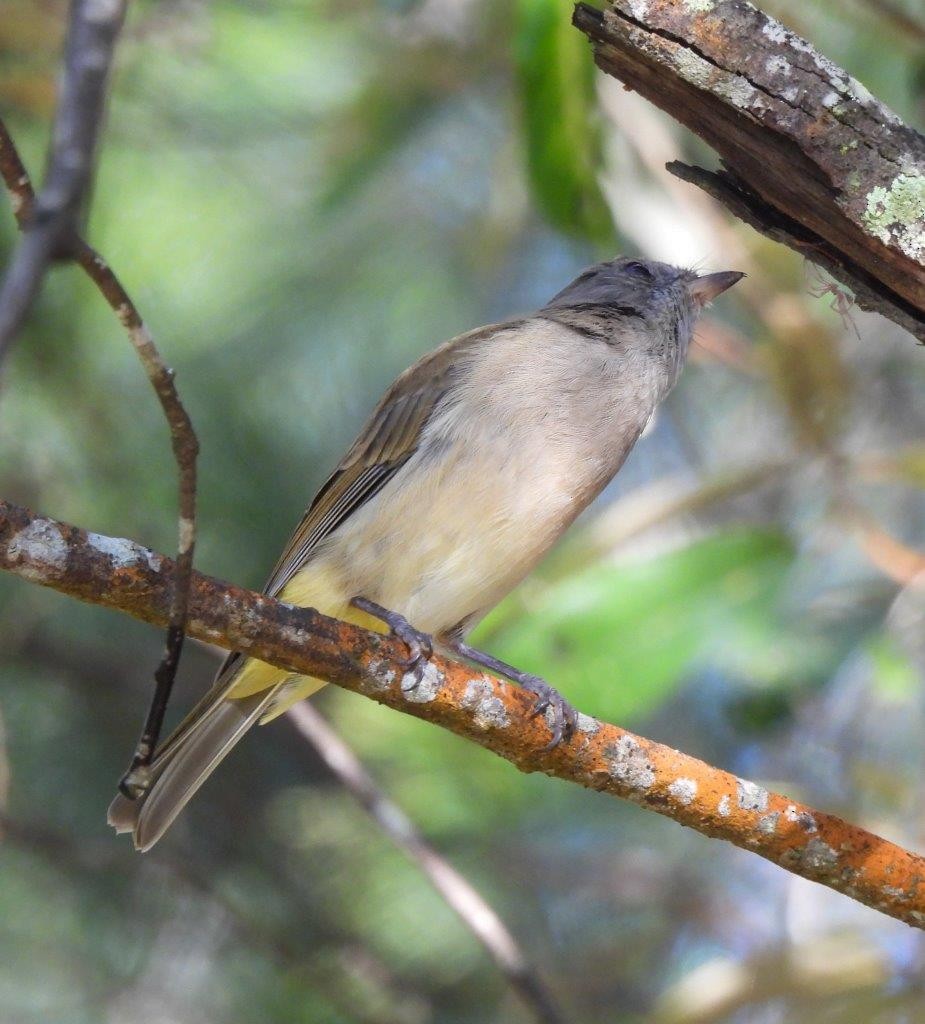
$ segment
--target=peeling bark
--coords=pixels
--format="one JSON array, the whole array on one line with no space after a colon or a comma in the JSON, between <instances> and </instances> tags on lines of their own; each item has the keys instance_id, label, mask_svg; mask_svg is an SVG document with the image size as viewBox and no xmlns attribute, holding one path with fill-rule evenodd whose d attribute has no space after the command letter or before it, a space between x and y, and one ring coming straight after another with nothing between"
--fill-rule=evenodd
<instances>
[{"instance_id":1,"label":"peeling bark","mask_svg":"<svg viewBox=\"0 0 925 1024\"><path fill-rule=\"evenodd\" d=\"M781 24L742 0L613 0L603 12L579 2L573 23L591 38L597 64L699 135L720 154L724 167L717 174L673 164L669 169L706 189L737 216L820 265L855 292L859 306L883 313L925 343L925 137L906 125L851 76Z\"/></svg>"}]
</instances>

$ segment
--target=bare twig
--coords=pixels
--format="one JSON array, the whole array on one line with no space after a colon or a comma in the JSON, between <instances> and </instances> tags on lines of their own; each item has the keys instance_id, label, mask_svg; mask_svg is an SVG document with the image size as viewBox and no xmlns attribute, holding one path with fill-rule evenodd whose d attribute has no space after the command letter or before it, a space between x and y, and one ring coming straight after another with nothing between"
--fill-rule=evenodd
<instances>
[{"instance_id":1,"label":"bare twig","mask_svg":"<svg viewBox=\"0 0 925 1024\"><path fill-rule=\"evenodd\" d=\"M169 857L159 850L154 859L179 890L215 905L226 915L233 927L236 941L248 943L270 956L282 968L301 975L306 984L322 989L330 1000L343 1008L347 1016L360 1018L341 980L340 970L333 978L325 971L312 971L306 976L309 960L303 950L253 912L253 908L225 887L215 883L215 877L206 870L200 870L190 858ZM122 862L118 849L106 839L75 838L64 831L48 827L43 823L12 817L0 809L0 840L6 844L11 843L52 865L67 863L69 867L97 877L117 868ZM333 956L342 971L363 975L366 980L372 980L394 1002L403 1002L424 1010L426 1020L435 1019L435 1012L423 990L398 983L382 960L334 922L326 920L320 933L311 937L311 950L322 961ZM301 905L298 910L305 916L317 908Z\"/></svg>"},{"instance_id":2,"label":"bare twig","mask_svg":"<svg viewBox=\"0 0 925 1024\"><path fill-rule=\"evenodd\" d=\"M126 330L161 405L170 430L172 450L178 468L179 498L178 550L164 653L155 673L155 690L130 769L121 784L128 796L143 788L147 768L159 737L182 650L195 545L196 493L198 442L192 423L179 397L174 380L174 371L166 365L135 305L108 264L85 243L81 242L78 260L112 308Z\"/></svg>"},{"instance_id":3,"label":"bare twig","mask_svg":"<svg viewBox=\"0 0 925 1024\"><path fill-rule=\"evenodd\" d=\"M23 163L16 147L4 123L0 119L0 173L8 192L12 209L20 230L26 230L32 215L35 197L30 177Z\"/></svg>"},{"instance_id":4,"label":"bare twig","mask_svg":"<svg viewBox=\"0 0 925 1024\"><path fill-rule=\"evenodd\" d=\"M155 691L131 765L122 784L128 795L144 784L144 775L159 736L182 649L195 541L196 470L198 441L191 421L179 397L174 380L174 371L165 364L135 304L108 263L78 235L74 234L70 243L73 257L94 283L125 329L162 407L170 432L173 454L178 467L179 495L178 551L172 601L164 653L155 673ZM28 232L38 205L29 177L6 127L0 119L0 169L19 226Z\"/></svg>"},{"instance_id":5,"label":"bare twig","mask_svg":"<svg viewBox=\"0 0 925 1024\"><path fill-rule=\"evenodd\" d=\"M913 926L925 929L925 858L832 815L820 812L672 749L582 714L575 737L549 751L549 724L531 715L533 697L522 689L439 656L431 658L421 679L403 669L406 649L400 641L193 572L187 632L192 636L242 652L292 672L328 680L393 708L434 723L486 747L524 771L539 771L640 804L708 836L725 840ZM25 579L156 624L166 623L169 613L174 567L170 560L132 541L98 536L0 501L0 567Z\"/></svg>"},{"instance_id":6,"label":"bare twig","mask_svg":"<svg viewBox=\"0 0 925 1024\"><path fill-rule=\"evenodd\" d=\"M516 941L495 911L471 884L430 846L407 815L381 790L349 746L310 704L304 702L291 708L288 714L297 729L315 748L330 770L356 799L389 838L417 864L443 898L486 949L498 968L531 1009L536 1020L548 1024L560 1024L563 1020L545 986L528 962Z\"/></svg>"},{"instance_id":7,"label":"bare twig","mask_svg":"<svg viewBox=\"0 0 925 1024\"><path fill-rule=\"evenodd\" d=\"M26 219L20 218L23 234L0 288L0 357L1 361L33 303L51 259L75 256L71 243L79 232L81 210L89 188L115 42L124 18L126 0L72 0L65 46L64 67L46 175L41 191Z\"/></svg>"},{"instance_id":8,"label":"bare twig","mask_svg":"<svg viewBox=\"0 0 925 1024\"><path fill-rule=\"evenodd\" d=\"M901 587L925 583L925 554L901 542L885 530L877 521L854 502L843 502L839 511L844 524L854 532L863 551L873 565Z\"/></svg>"}]
</instances>

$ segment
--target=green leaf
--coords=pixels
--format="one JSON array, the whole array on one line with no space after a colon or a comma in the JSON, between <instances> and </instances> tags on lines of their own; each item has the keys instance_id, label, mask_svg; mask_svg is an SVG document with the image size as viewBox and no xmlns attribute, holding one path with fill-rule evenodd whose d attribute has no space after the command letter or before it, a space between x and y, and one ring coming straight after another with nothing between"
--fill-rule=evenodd
<instances>
[{"instance_id":1,"label":"green leaf","mask_svg":"<svg viewBox=\"0 0 925 1024\"><path fill-rule=\"evenodd\" d=\"M871 661L875 685L880 695L897 703L908 702L917 694L920 684L917 672L905 654L888 634L883 632L873 636L866 647Z\"/></svg>"},{"instance_id":2,"label":"green leaf","mask_svg":"<svg viewBox=\"0 0 925 1024\"><path fill-rule=\"evenodd\" d=\"M600 137L595 113L593 60L585 37L571 26L569 7L556 0L519 0L515 49L524 125L528 174L538 207L555 227L612 248L615 239L612 221L596 179L600 159Z\"/></svg>"},{"instance_id":3,"label":"green leaf","mask_svg":"<svg viewBox=\"0 0 925 1024\"><path fill-rule=\"evenodd\" d=\"M793 554L787 541L780 533L753 530L723 533L657 557L626 565L597 565L543 588L532 603L531 614L507 621L486 641L484 630L475 644L486 646L505 660L554 681L576 704L602 716L622 720L649 711L674 689L695 658L724 650L737 641L747 644L773 614L774 599Z\"/></svg>"}]
</instances>

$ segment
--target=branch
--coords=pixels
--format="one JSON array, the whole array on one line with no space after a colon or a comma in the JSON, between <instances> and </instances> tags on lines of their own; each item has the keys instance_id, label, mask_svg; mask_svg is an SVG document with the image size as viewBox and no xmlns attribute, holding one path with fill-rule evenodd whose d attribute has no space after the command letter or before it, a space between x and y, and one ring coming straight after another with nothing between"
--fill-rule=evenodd
<instances>
[{"instance_id":1,"label":"branch","mask_svg":"<svg viewBox=\"0 0 925 1024\"><path fill-rule=\"evenodd\" d=\"M696 133L718 152L725 168L715 173L671 163L669 170L706 190L745 222L817 263L854 291L860 307L880 311L925 342L925 139L874 98L860 83L762 11L736 0L705 0L696 4L665 0L612 0L604 12L579 2L573 22L592 39L597 64Z\"/></svg>"},{"instance_id":2,"label":"branch","mask_svg":"<svg viewBox=\"0 0 925 1024\"><path fill-rule=\"evenodd\" d=\"M163 656L154 674L155 692L131 766L123 784L132 787L135 772L148 764L157 741L181 655L195 542L195 530L198 442L192 423L181 401L174 382L174 371L165 364L135 304L108 263L77 234L73 232L70 243L72 256L94 283L124 328L161 405L170 431L172 450L178 469L179 509L178 544L173 593ZM42 201L37 202L30 179L8 130L0 118L0 173L6 186L18 225L28 236Z\"/></svg>"},{"instance_id":3,"label":"branch","mask_svg":"<svg viewBox=\"0 0 925 1024\"><path fill-rule=\"evenodd\" d=\"M398 806L385 795L351 749L307 701L291 707L288 714L300 734L312 744L329 769L367 812L387 836L414 861L446 902L481 943L513 989L518 992L541 1024L562 1024L562 1018L545 986L532 968L515 940L495 911L472 885L430 846L413 823Z\"/></svg>"},{"instance_id":4,"label":"branch","mask_svg":"<svg viewBox=\"0 0 925 1024\"><path fill-rule=\"evenodd\" d=\"M388 706L429 721L482 745L526 772L538 771L638 803L712 838L723 839L763 857L793 873L835 889L868 906L917 927L925 928L925 859L839 818L809 808L684 754L582 714L576 736L552 750L544 749L550 735L546 722L529 716L533 697L517 687L436 655L431 659L419 684L400 667L406 652L401 642L194 572L192 579L187 630L190 636L245 653L292 672L322 678ZM135 542L90 533L0 501L0 569L82 600L112 608L160 626L168 619L173 562Z\"/></svg>"},{"instance_id":5,"label":"branch","mask_svg":"<svg viewBox=\"0 0 925 1024\"><path fill-rule=\"evenodd\" d=\"M62 255L73 256L72 241L78 232L81 210L90 183L96 145L102 118L106 87L115 43L125 12L125 0L72 0L65 46L64 66L47 170L41 193L27 217L21 209L16 214L25 232L9 266L0 291L0 357L1 361L31 306L51 260Z\"/></svg>"}]
</instances>

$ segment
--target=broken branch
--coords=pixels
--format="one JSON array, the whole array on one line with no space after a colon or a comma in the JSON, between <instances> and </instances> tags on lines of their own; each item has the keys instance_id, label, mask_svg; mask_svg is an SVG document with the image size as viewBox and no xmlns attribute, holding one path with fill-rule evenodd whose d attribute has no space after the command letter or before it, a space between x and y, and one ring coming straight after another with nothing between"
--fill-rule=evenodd
<instances>
[{"instance_id":1,"label":"broken branch","mask_svg":"<svg viewBox=\"0 0 925 1024\"><path fill-rule=\"evenodd\" d=\"M704 139L720 155L724 167L717 173L670 163L669 170L701 187L752 226L817 263L855 292L860 307L880 311L925 342L925 138L898 118L855 79L778 22L749 4L726 0L679 3L673 0L612 0L603 12L581 2L575 9L573 23L592 39L596 63Z\"/></svg>"}]
</instances>

